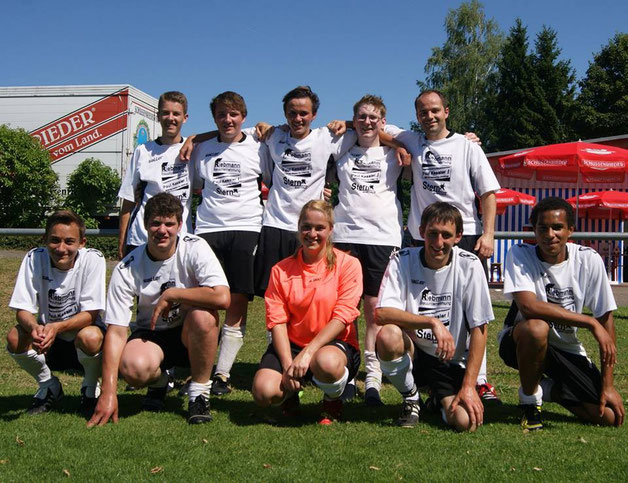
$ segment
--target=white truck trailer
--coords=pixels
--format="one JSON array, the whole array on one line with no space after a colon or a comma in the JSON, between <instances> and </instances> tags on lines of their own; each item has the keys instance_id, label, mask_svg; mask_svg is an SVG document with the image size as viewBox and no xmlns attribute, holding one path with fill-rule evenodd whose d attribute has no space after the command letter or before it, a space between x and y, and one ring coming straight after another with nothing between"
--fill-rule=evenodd
<instances>
[{"instance_id":1,"label":"white truck trailer","mask_svg":"<svg viewBox=\"0 0 628 483\"><path fill-rule=\"evenodd\" d=\"M38 139L49 152L54 170L58 173L61 192L66 195L67 178L85 158L96 157L123 176L135 147L160 135L161 129L157 117L157 99L130 85L77 85L64 86L0 87L0 124L5 124L12 128L22 128Z\"/></svg>"}]
</instances>

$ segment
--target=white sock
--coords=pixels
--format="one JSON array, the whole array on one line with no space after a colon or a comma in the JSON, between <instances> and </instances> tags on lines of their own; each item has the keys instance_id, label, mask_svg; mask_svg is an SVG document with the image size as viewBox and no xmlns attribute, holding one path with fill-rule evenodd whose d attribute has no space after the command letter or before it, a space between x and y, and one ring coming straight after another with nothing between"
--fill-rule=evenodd
<instances>
[{"instance_id":1,"label":"white sock","mask_svg":"<svg viewBox=\"0 0 628 483\"><path fill-rule=\"evenodd\" d=\"M44 383L49 383L53 376L46 362L44 354L38 354L35 350L31 349L22 353L13 353L8 351L10 355L20 367L33 377L38 383L41 388L46 384Z\"/></svg>"},{"instance_id":2,"label":"white sock","mask_svg":"<svg viewBox=\"0 0 628 483\"><path fill-rule=\"evenodd\" d=\"M405 400L419 401L419 393L415 383L412 371L412 362L409 354L405 353L402 357L391 361L384 361L380 359L380 363L381 371L401 394Z\"/></svg>"},{"instance_id":3,"label":"white sock","mask_svg":"<svg viewBox=\"0 0 628 483\"><path fill-rule=\"evenodd\" d=\"M365 350L364 354L366 374L365 381L365 389L375 388L378 392L381 390L382 378L382 371L380 367L380 363L375 352Z\"/></svg>"},{"instance_id":4,"label":"white sock","mask_svg":"<svg viewBox=\"0 0 628 483\"><path fill-rule=\"evenodd\" d=\"M349 371L345 366L343 376L338 380L334 382L330 383L326 383L319 381L316 377L312 377L312 381L325 393L325 399L337 399L342 395L348 380Z\"/></svg>"},{"instance_id":5,"label":"white sock","mask_svg":"<svg viewBox=\"0 0 628 483\"><path fill-rule=\"evenodd\" d=\"M478 385L486 384L488 382L487 379L487 353L486 348L485 348L483 357L480 369L479 370L476 382L477 386Z\"/></svg>"},{"instance_id":6,"label":"white sock","mask_svg":"<svg viewBox=\"0 0 628 483\"><path fill-rule=\"evenodd\" d=\"M77 357L84 370L84 376L81 387L96 387L102 371L102 363L101 365L102 351L92 356L89 356L80 349L76 347Z\"/></svg>"},{"instance_id":7,"label":"white sock","mask_svg":"<svg viewBox=\"0 0 628 483\"><path fill-rule=\"evenodd\" d=\"M524 405L528 405L532 404L537 406L541 406L543 401L543 390L541 386L542 385L538 385L535 393L531 395L528 395L524 393L522 388L520 387L518 392L519 394L519 398L520 404Z\"/></svg>"},{"instance_id":8,"label":"white sock","mask_svg":"<svg viewBox=\"0 0 628 483\"><path fill-rule=\"evenodd\" d=\"M188 395L189 401L195 400L199 395L203 395L207 399L209 400L212 383L211 379L205 383L201 383L191 380L189 384Z\"/></svg>"},{"instance_id":9,"label":"white sock","mask_svg":"<svg viewBox=\"0 0 628 483\"><path fill-rule=\"evenodd\" d=\"M229 378L231 369L234 363L238 353L243 344L244 331L243 327L232 327L225 324L222 328L220 347L216 367L215 374L219 374Z\"/></svg>"},{"instance_id":10,"label":"white sock","mask_svg":"<svg viewBox=\"0 0 628 483\"><path fill-rule=\"evenodd\" d=\"M553 379L546 377L542 377L542 378L539 384L542 390L542 400L545 402L552 402L552 396L551 396L553 385L554 387L555 382Z\"/></svg>"}]
</instances>

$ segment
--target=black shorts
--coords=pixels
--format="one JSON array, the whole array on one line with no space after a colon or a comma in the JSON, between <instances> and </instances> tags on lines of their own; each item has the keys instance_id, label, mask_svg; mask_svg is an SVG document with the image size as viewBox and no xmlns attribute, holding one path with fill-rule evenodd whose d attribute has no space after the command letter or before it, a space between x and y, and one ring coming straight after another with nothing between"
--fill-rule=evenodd
<instances>
[{"instance_id":1,"label":"black shorts","mask_svg":"<svg viewBox=\"0 0 628 483\"><path fill-rule=\"evenodd\" d=\"M294 254L298 246L298 242L296 232L289 231L267 226L263 226L260 234L257 252L255 256L254 274L255 276L255 294L263 298L267 287L271 270L274 265L285 258Z\"/></svg>"},{"instance_id":2,"label":"black shorts","mask_svg":"<svg viewBox=\"0 0 628 483\"><path fill-rule=\"evenodd\" d=\"M202 237L210 246L223 267L232 293L238 293L248 295L252 301L254 290L254 265L255 255L259 238L259 233L250 231L219 231L221 232L201 233L198 236Z\"/></svg>"},{"instance_id":3,"label":"black shorts","mask_svg":"<svg viewBox=\"0 0 628 483\"><path fill-rule=\"evenodd\" d=\"M438 401L446 397L456 395L462 386L463 381L466 369L457 364L452 364L444 362L437 358L426 353L415 344L414 349L413 372L417 386L429 386Z\"/></svg>"},{"instance_id":4,"label":"black shorts","mask_svg":"<svg viewBox=\"0 0 628 483\"><path fill-rule=\"evenodd\" d=\"M568 408L579 406L584 402L594 404L599 404L602 380L601 374L597 367L585 356L564 351L548 345L545 363L544 374L554 380L555 384L553 393L559 395L558 403ZM518 370L518 365L516 351L516 344L512 334L514 327L510 327L502 337L499 347L499 355L508 366Z\"/></svg>"},{"instance_id":5,"label":"black shorts","mask_svg":"<svg viewBox=\"0 0 628 483\"><path fill-rule=\"evenodd\" d=\"M164 354L164 358L160 365L161 369L168 369L174 366L188 368L190 365L188 351L182 341L182 332L183 326L176 327L163 330L152 330L144 328L138 328L133 331L129 337L128 341L139 339L152 342L158 345L162 350Z\"/></svg>"},{"instance_id":6,"label":"black shorts","mask_svg":"<svg viewBox=\"0 0 628 483\"><path fill-rule=\"evenodd\" d=\"M399 247L378 245L372 245L352 243L334 243L334 246L338 249L349 253L358 259L362 267L363 279L363 294L376 297L378 296L380 285L391 255Z\"/></svg>"},{"instance_id":7,"label":"black shorts","mask_svg":"<svg viewBox=\"0 0 628 483\"><path fill-rule=\"evenodd\" d=\"M51 370L72 370L83 371L83 367L78 360L77 349L74 340L70 341L65 340L57 336L55 340L45 356L47 364ZM100 329L103 335L106 333L106 328L98 318L98 323L93 324Z\"/></svg>"},{"instance_id":8,"label":"black shorts","mask_svg":"<svg viewBox=\"0 0 628 483\"><path fill-rule=\"evenodd\" d=\"M139 245L134 245L127 244L124 249L124 253L123 254L125 258L129 253L137 248L138 248Z\"/></svg>"},{"instance_id":9,"label":"black shorts","mask_svg":"<svg viewBox=\"0 0 628 483\"><path fill-rule=\"evenodd\" d=\"M343 351L347 359L348 379L350 381L357 375L360 365L360 351L351 345L343 341L337 340L333 340L325 345L333 345ZM271 343L262 357L258 369L271 369L283 374L281 363L273 344ZM293 359L300 353L303 348L291 342L290 344ZM313 375L309 369L304 379L309 382Z\"/></svg>"}]
</instances>

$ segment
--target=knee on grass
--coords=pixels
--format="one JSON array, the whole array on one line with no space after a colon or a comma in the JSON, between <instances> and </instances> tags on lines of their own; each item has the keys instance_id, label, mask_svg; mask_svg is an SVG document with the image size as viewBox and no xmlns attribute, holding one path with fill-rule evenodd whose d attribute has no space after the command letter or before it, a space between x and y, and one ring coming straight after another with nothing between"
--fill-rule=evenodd
<instances>
[{"instance_id":1,"label":"knee on grass","mask_svg":"<svg viewBox=\"0 0 628 483\"><path fill-rule=\"evenodd\" d=\"M277 372L278 378L274 374L270 374L268 369L262 369L255 374L251 391L255 404L261 407L266 408L281 403L284 397L284 393L281 389L281 375Z\"/></svg>"}]
</instances>

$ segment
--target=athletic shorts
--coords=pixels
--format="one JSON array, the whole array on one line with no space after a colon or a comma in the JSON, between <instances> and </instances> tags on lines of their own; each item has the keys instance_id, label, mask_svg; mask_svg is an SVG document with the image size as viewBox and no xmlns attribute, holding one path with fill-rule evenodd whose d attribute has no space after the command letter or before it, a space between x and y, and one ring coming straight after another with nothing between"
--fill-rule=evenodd
<instances>
[{"instance_id":1,"label":"athletic shorts","mask_svg":"<svg viewBox=\"0 0 628 483\"><path fill-rule=\"evenodd\" d=\"M351 345L344 341L334 340L326 344L334 346L343 351L347 359L346 366L349 372L348 379L350 381L357 375L360 365L360 351ZM262 357L258 369L271 369L283 374L283 371L279 357L276 352L273 344L271 343ZM303 348L291 342L290 345L293 359L301 352ZM309 382L313 376L311 370L308 370L304 379Z\"/></svg>"},{"instance_id":2,"label":"athletic shorts","mask_svg":"<svg viewBox=\"0 0 628 483\"><path fill-rule=\"evenodd\" d=\"M584 402L594 404L599 404L602 380L601 374L597 367L585 356L564 351L548 345L545 363L544 374L551 378L555 383L553 394L559 394L559 403L567 408L579 406ZM518 370L518 365L516 353L516 345L512 334L514 327L510 327L503 335L499 347L499 355L508 366Z\"/></svg>"},{"instance_id":3,"label":"athletic shorts","mask_svg":"<svg viewBox=\"0 0 628 483\"><path fill-rule=\"evenodd\" d=\"M379 245L372 245L352 243L341 243L333 243L337 249L347 252L358 259L362 267L363 279L363 294L366 295L377 297L383 276L389 262L390 255L399 247Z\"/></svg>"},{"instance_id":4,"label":"athletic shorts","mask_svg":"<svg viewBox=\"0 0 628 483\"><path fill-rule=\"evenodd\" d=\"M139 245L134 245L127 244L124 249L124 253L123 254L125 258L129 253L137 248L138 248Z\"/></svg>"},{"instance_id":5,"label":"athletic shorts","mask_svg":"<svg viewBox=\"0 0 628 483\"><path fill-rule=\"evenodd\" d=\"M202 237L210 246L223 267L232 293L247 294L252 301L254 290L254 265L255 255L259 238L259 233L250 231L222 231L214 232L200 233L198 236Z\"/></svg>"},{"instance_id":6,"label":"athletic shorts","mask_svg":"<svg viewBox=\"0 0 628 483\"><path fill-rule=\"evenodd\" d=\"M267 226L263 226L260 233L258 248L255 257L254 273L255 275L255 295L264 297L270 276L271 269L277 263L285 258L294 254L298 246L298 242L296 232L289 231Z\"/></svg>"},{"instance_id":7,"label":"athletic shorts","mask_svg":"<svg viewBox=\"0 0 628 483\"><path fill-rule=\"evenodd\" d=\"M72 370L83 371L83 367L78 360L77 349L75 345L74 340L68 341L57 336L51 347L45 355L47 365L48 365L51 370ZM101 324L93 324L99 328L104 336L106 332L106 328Z\"/></svg>"},{"instance_id":8,"label":"athletic shorts","mask_svg":"<svg viewBox=\"0 0 628 483\"><path fill-rule=\"evenodd\" d=\"M164 358L160 365L160 369L168 369L174 366L186 368L190 366L188 351L182 341L182 332L183 326L179 326L173 328L161 330L152 330L144 328L136 328L129 337L128 341L139 339L152 342L158 345L162 350L164 354Z\"/></svg>"},{"instance_id":9,"label":"athletic shorts","mask_svg":"<svg viewBox=\"0 0 628 483\"><path fill-rule=\"evenodd\" d=\"M462 386L463 381L466 369L457 364L448 363L426 353L415 344L414 347L413 374L416 383L418 387L429 386L438 401L446 397L456 395Z\"/></svg>"}]
</instances>

